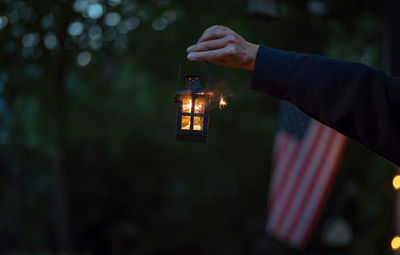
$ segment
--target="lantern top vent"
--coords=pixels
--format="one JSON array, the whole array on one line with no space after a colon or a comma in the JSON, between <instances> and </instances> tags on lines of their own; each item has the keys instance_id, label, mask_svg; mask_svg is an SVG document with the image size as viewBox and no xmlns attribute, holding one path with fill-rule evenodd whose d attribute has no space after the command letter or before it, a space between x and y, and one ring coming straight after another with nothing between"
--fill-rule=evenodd
<instances>
[{"instance_id":1,"label":"lantern top vent","mask_svg":"<svg viewBox=\"0 0 400 255\"><path fill-rule=\"evenodd\" d=\"M200 84L200 77L201 79L200 75L187 75L184 77L185 83L186 88L193 88L202 86Z\"/></svg>"},{"instance_id":2,"label":"lantern top vent","mask_svg":"<svg viewBox=\"0 0 400 255\"><path fill-rule=\"evenodd\" d=\"M185 83L185 88L179 91L174 94L175 101L178 96L189 95L200 95L213 97L213 91L208 89L201 86L201 76L199 75L188 75L184 77Z\"/></svg>"},{"instance_id":3,"label":"lantern top vent","mask_svg":"<svg viewBox=\"0 0 400 255\"><path fill-rule=\"evenodd\" d=\"M202 77L201 76L196 74L197 75L185 75L184 77L184 81L185 87L174 94L174 98L176 103L177 101L177 97L190 95L199 96L204 96L213 97L213 91L203 87L201 84ZM187 59L185 57L180 64L178 74L177 88L179 89L181 80L181 71L183 63L185 63ZM211 77L211 70L210 65L207 61L206 63L208 66L208 82L210 81Z\"/></svg>"}]
</instances>

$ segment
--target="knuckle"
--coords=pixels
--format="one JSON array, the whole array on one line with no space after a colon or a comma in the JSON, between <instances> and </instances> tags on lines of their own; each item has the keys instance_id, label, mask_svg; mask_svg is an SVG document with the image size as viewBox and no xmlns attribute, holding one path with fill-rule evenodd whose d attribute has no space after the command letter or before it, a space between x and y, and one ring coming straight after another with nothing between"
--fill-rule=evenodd
<instances>
[{"instance_id":1,"label":"knuckle","mask_svg":"<svg viewBox=\"0 0 400 255\"><path fill-rule=\"evenodd\" d=\"M192 46L192 51L196 51L199 50L199 45L195 44L197 45Z\"/></svg>"},{"instance_id":2,"label":"knuckle","mask_svg":"<svg viewBox=\"0 0 400 255\"><path fill-rule=\"evenodd\" d=\"M210 26L212 27L207 28L204 33L205 33L209 32L213 30L215 26Z\"/></svg>"},{"instance_id":3,"label":"knuckle","mask_svg":"<svg viewBox=\"0 0 400 255\"><path fill-rule=\"evenodd\" d=\"M213 28L212 31L216 34L222 34L226 33L227 29L226 27L220 25L216 25L211 28Z\"/></svg>"},{"instance_id":4,"label":"knuckle","mask_svg":"<svg viewBox=\"0 0 400 255\"><path fill-rule=\"evenodd\" d=\"M226 39L228 43L232 43L236 41L236 38L234 34L229 33L226 37Z\"/></svg>"},{"instance_id":5,"label":"knuckle","mask_svg":"<svg viewBox=\"0 0 400 255\"><path fill-rule=\"evenodd\" d=\"M227 47L226 52L226 54L230 56L234 55L236 51L236 47L233 45L229 45L231 46Z\"/></svg>"},{"instance_id":6,"label":"knuckle","mask_svg":"<svg viewBox=\"0 0 400 255\"><path fill-rule=\"evenodd\" d=\"M209 50L212 49L211 44L207 42L208 43L204 43L202 48L205 50Z\"/></svg>"},{"instance_id":7,"label":"knuckle","mask_svg":"<svg viewBox=\"0 0 400 255\"><path fill-rule=\"evenodd\" d=\"M210 27L205 31L208 32L214 32L220 29L220 26L218 25L214 25Z\"/></svg>"}]
</instances>

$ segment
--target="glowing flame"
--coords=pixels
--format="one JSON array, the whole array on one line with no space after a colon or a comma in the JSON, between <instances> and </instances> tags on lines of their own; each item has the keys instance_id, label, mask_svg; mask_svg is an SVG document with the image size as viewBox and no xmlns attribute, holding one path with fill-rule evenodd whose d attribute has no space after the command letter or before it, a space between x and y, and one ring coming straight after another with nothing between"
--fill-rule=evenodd
<instances>
[{"instance_id":1,"label":"glowing flame","mask_svg":"<svg viewBox=\"0 0 400 255\"><path fill-rule=\"evenodd\" d=\"M192 104L192 100L190 99L183 99L182 110L182 112L187 113L191 113Z\"/></svg>"},{"instance_id":2,"label":"glowing flame","mask_svg":"<svg viewBox=\"0 0 400 255\"><path fill-rule=\"evenodd\" d=\"M204 98L199 98L195 99L189 98L184 98L182 101L182 112L185 113L189 113L193 115L192 111L194 110L194 114L204 114L206 105L206 102ZM181 129L184 130L191 130L202 131L203 127L204 117L199 116L195 116L191 120L191 116L185 115L182 116L181 125ZM192 128L191 127L191 121L193 121ZM193 102L194 100L194 104L193 106Z\"/></svg>"},{"instance_id":3,"label":"glowing flame","mask_svg":"<svg viewBox=\"0 0 400 255\"><path fill-rule=\"evenodd\" d=\"M221 109L227 106L227 103L223 97L221 93L219 104L219 108Z\"/></svg>"},{"instance_id":4,"label":"glowing flame","mask_svg":"<svg viewBox=\"0 0 400 255\"><path fill-rule=\"evenodd\" d=\"M204 113L205 107L205 100L203 99L196 99L195 102L194 109L194 113ZM182 106L182 112L187 113L192 113L192 99L188 98L189 99L183 99Z\"/></svg>"}]
</instances>

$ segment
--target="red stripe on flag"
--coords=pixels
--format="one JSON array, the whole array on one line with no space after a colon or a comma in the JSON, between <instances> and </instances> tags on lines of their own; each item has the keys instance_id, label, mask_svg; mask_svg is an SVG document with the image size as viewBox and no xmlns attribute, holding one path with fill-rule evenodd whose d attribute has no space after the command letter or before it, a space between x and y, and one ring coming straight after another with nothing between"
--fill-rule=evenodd
<instances>
[{"instance_id":1,"label":"red stripe on flag","mask_svg":"<svg viewBox=\"0 0 400 255\"><path fill-rule=\"evenodd\" d=\"M273 163L273 170L279 165L283 157L285 149L286 149L290 140L290 137L284 132L280 132L277 136L276 142L277 146L274 151L274 155L272 165Z\"/></svg>"},{"instance_id":2,"label":"red stripe on flag","mask_svg":"<svg viewBox=\"0 0 400 255\"><path fill-rule=\"evenodd\" d=\"M286 180L287 180L289 173L290 175L292 165L294 164L297 157L300 151L301 147L295 140L291 139L290 144L293 148L290 150L290 154L286 154L284 158L281 160L287 159L284 163L282 160L282 164L279 169L279 166L274 172L274 177L270 193L270 201L269 205L270 205L272 209L275 205L276 199L277 199L276 194L280 194L283 190L285 186L281 183ZM278 175L282 175L279 179Z\"/></svg>"},{"instance_id":3,"label":"red stripe on flag","mask_svg":"<svg viewBox=\"0 0 400 255\"><path fill-rule=\"evenodd\" d=\"M324 206L335 177L340 162L343 155L347 139L342 135L316 121L312 120L305 136L301 141L286 134L289 141L285 145L281 144L276 145L277 150L273 157L276 158L271 178L271 182L268 209L268 214L267 229L270 234L279 238L287 241L292 245L298 248L303 248L308 240ZM277 142L282 143L283 138L277 138ZM296 142L296 148L294 148L294 142ZM285 134L281 131L279 135Z\"/></svg>"},{"instance_id":4,"label":"red stripe on flag","mask_svg":"<svg viewBox=\"0 0 400 255\"><path fill-rule=\"evenodd\" d=\"M318 126L318 130L321 132L319 136L314 138L316 143L313 143L313 148L309 152L309 160L302 166L300 174L301 174L298 179L295 188L294 186L294 191L291 192L291 196L288 201L284 210L284 214L281 214L281 224L277 230L279 236L281 236L284 240L285 238L289 222L293 216L293 211L295 206L297 201L296 201L300 193L303 183L306 182L307 175L314 169L313 165L317 164L321 159L321 155L319 155L322 150L326 147L327 141L329 138L329 133L324 127L320 125L316 122L313 124Z\"/></svg>"},{"instance_id":5,"label":"red stripe on flag","mask_svg":"<svg viewBox=\"0 0 400 255\"><path fill-rule=\"evenodd\" d=\"M338 151L335 153L332 152L332 157L334 157L334 162L332 166L332 170L328 178L328 181L325 186L323 193L318 202L318 206L311 217L311 221L304 234L303 234L298 242L298 246L301 248L304 248L311 235L312 231L315 227L318 220L326 203L329 194L333 185L341 160L343 157L345 149L347 142L347 138L339 133L337 133L336 138L339 144L338 147Z\"/></svg>"},{"instance_id":6,"label":"red stripe on flag","mask_svg":"<svg viewBox=\"0 0 400 255\"><path fill-rule=\"evenodd\" d=\"M287 230L284 234L289 241L294 231L296 225L298 224L307 203L307 201L314 190L316 183L320 177L322 172L317 170L322 168L324 163L325 163L324 159L329 155L330 149L329 145L333 142L335 138L335 134L329 130L325 130L329 133L327 135L329 136L327 141L324 145L323 151L318 159L318 163L316 167L316 171L312 175L310 184L306 188L305 192L296 194L301 194L297 196L298 204L297 208L293 208L295 217L291 222Z\"/></svg>"},{"instance_id":7,"label":"red stripe on flag","mask_svg":"<svg viewBox=\"0 0 400 255\"><path fill-rule=\"evenodd\" d=\"M317 126L315 133L307 134L307 139L313 139L310 141L311 145L307 151L303 150L304 158L295 158L296 161L294 165L295 168L290 168L287 170L296 175L291 175L292 181L288 180L289 182L286 186L285 183L279 183L283 186L284 190L283 198L281 198L279 193L275 196L274 200L280 199L281 206L279 208L279 203L274 213L278 218L273 227L272 232L279 235L279 230L287 214L287 210L291 203L293 198L292 194L296 193L299 183L297 180L302 177L304 167L308 165L311 160L313 155L315 151L316 146L322 134L323 129L319 126ZM283 182L286 182L284 179Z\"/></svg>"}]
</instances>

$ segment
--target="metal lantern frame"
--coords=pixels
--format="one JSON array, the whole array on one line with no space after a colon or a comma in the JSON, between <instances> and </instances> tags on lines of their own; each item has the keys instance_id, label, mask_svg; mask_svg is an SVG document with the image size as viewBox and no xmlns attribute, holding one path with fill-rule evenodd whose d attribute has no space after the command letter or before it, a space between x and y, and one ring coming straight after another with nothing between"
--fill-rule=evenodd
<instances>
[{"instance_id":1,"label":"metal lantern frame","mask_svg":"<svg viewBox=\"0 0 400 255\"><path fill-rule=\"evenodd\" d=\"M177 106L176 135L177 141L196 142L200 142L204 143L207 141L209 122L209 114L214 92L201 86L201 75L188 75L184 76L185 88L179 90L181 81L181 69L186 60L186 58L181 61L179 68L177 84L178 92L173 95ZM208 83L211 79L211 65L207 62L208 66ZM190 105L184 111L184 106L189 104L184 104L185 100L190 100ZM187 128L183 128L183 119L189 122L189 126L184 126ZM197 102L201 102L201 110L196 109ZM196 130L196 120L198 125Z\"/></svg>"}]
</instances>

